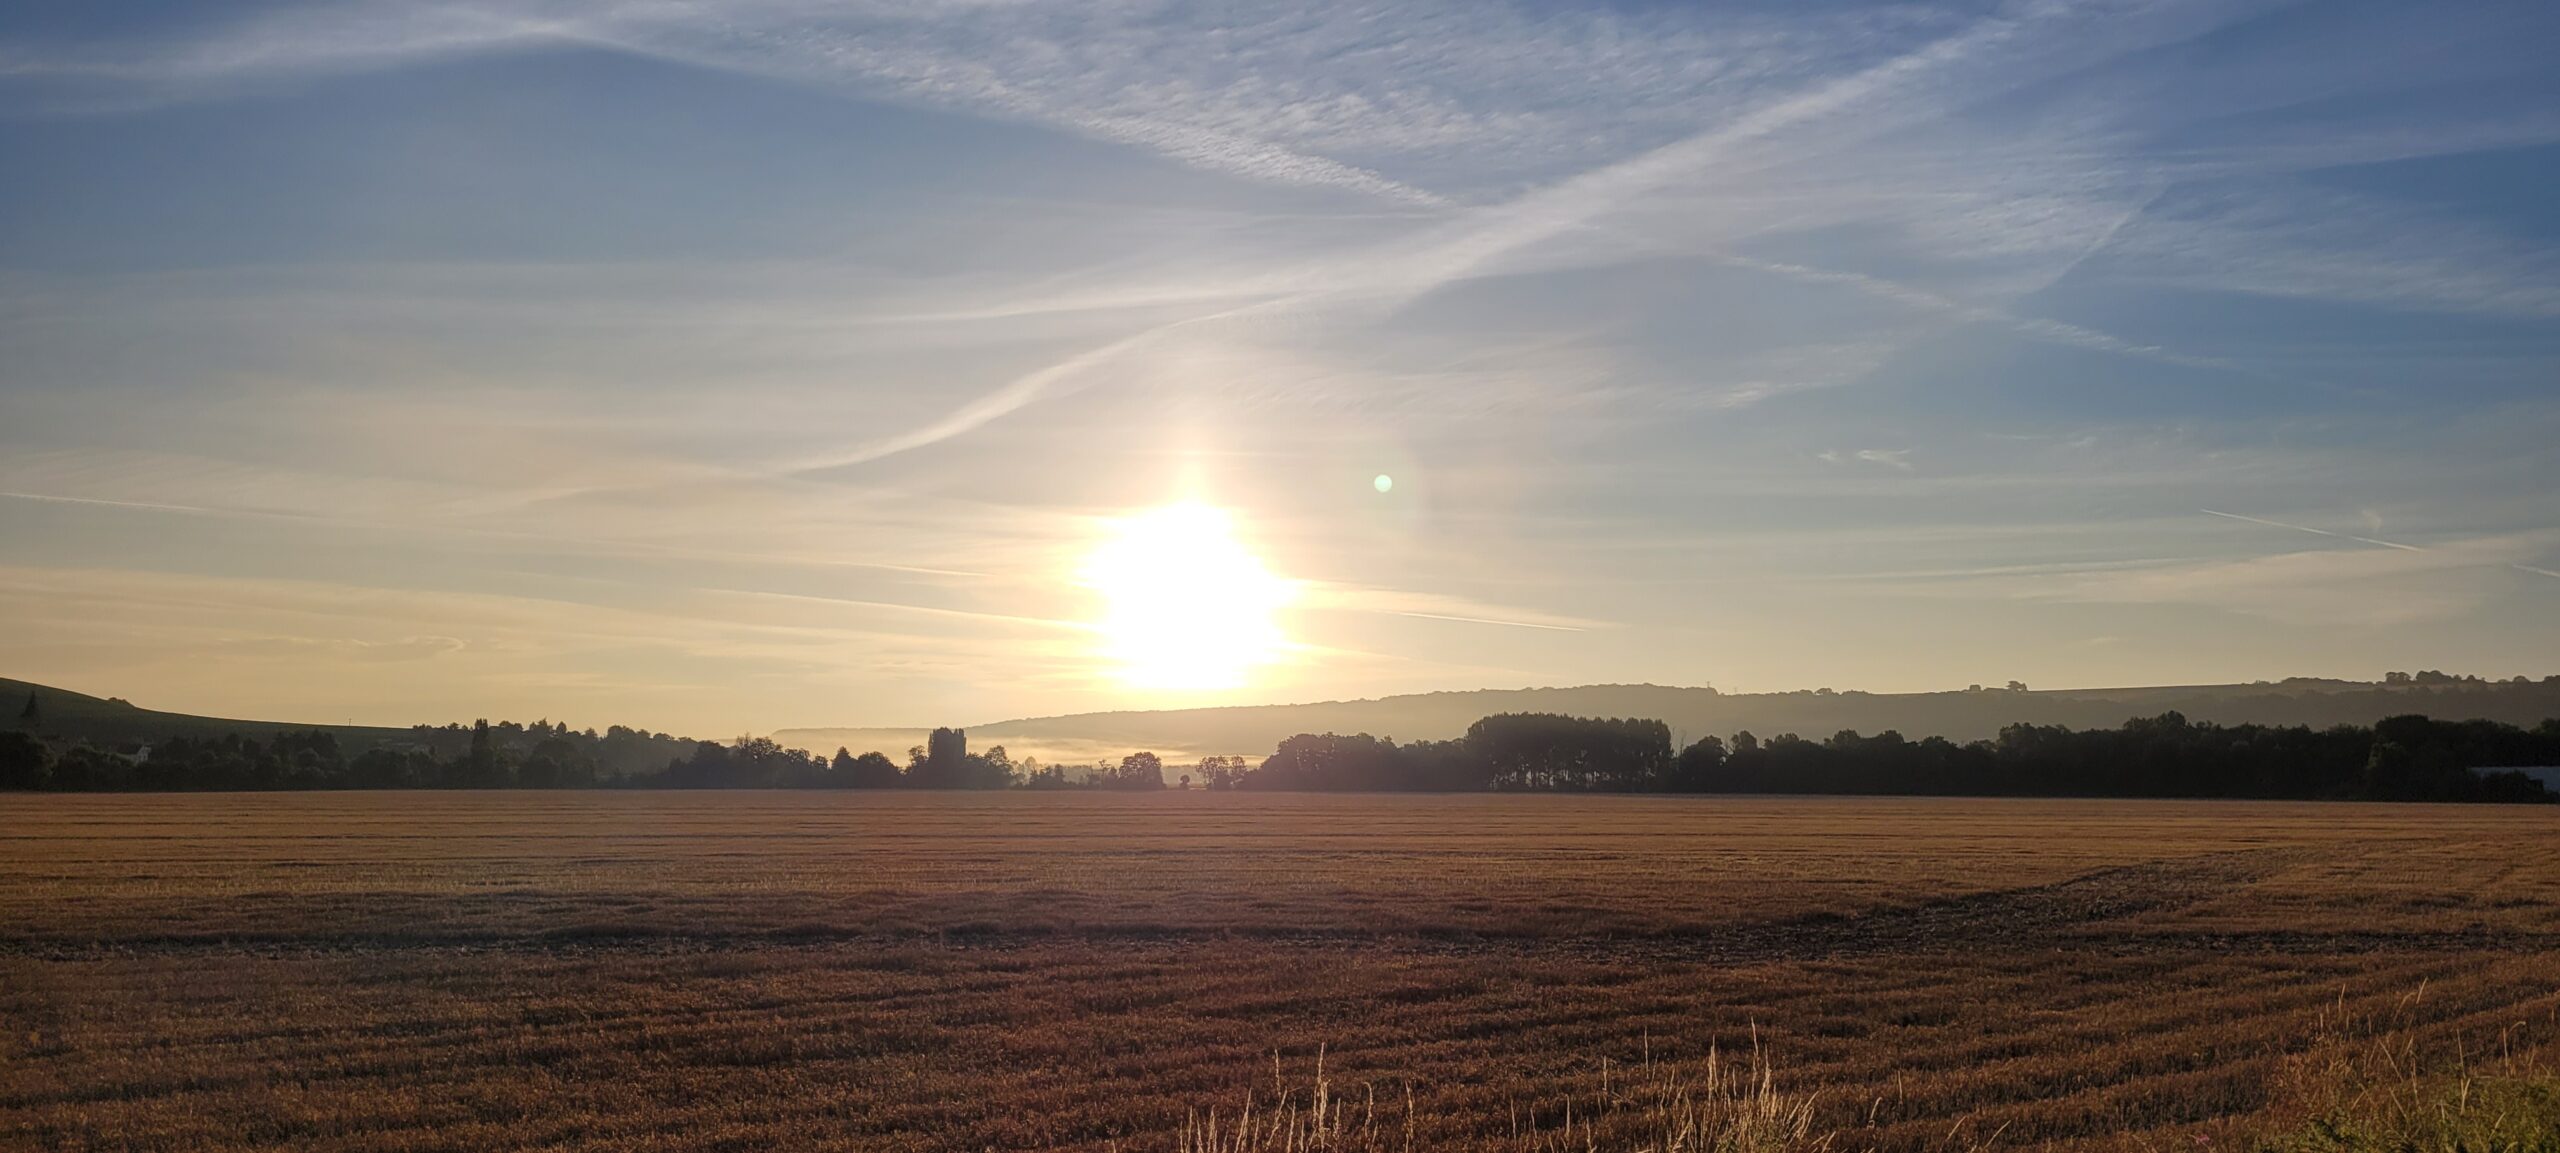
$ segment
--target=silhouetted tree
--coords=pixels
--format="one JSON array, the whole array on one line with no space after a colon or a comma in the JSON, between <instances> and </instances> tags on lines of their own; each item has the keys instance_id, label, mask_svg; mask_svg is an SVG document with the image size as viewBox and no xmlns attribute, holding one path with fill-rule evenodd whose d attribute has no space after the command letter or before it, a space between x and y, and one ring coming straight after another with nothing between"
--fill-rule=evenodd
<instances>
[{"instance_id":1,"label":"silhouetted tree","mask_svg":"<svg viewBox=\"0 0 2560 1153\"><path fill-rule=\"evenodd\" d=\"M466 788L496 788L504 783L490 724L485 718L476 721L471 732L470 744L467 755L453 784Z\"/></svg>"},{"instance_id":2,"label":"silhouetted tree","mask_svg":"<svg viewBox=\"0 0 2560 1153\"><path fill-rule=\"evenodd\" d=\"M1891 730L1871 736L1844 730L1819 743L1788 732L1764 742L1744 731L1727 744L1708 737L1686 748L1664 773L1608 766L1649 764L1660 755L1649 725L1533 717L1485 718L1466 741L1401 747L1373 737L1299 734L1236 784L1255 789L1404 789L1422 787L1569 789L1624 787L1710 792L2187 797L2268 797L2464 801L2532 801L2553 799L2536 780L2511 768L2560 763L2560 717L2529 730L2487 721L2440 722L2421 717L2393 717L2370 729L2200 725L2172 712L2128 721L2120 728L2077 731L2060 726L2010 725L1993 741L1958 744L1934 736L1914 742ZM1633 756L1616 739L1640 733Z\"/></svg>"},{"instance_id":3,"label":"silhouetted tree","mask_svg":"<svg viewBox=\"0 0 2560 1153\"><path fill-rule=\"evenodd\" d=\"M723 745L708 741L696 743L690 755L667 766L663 782L677 788L716 788L728 778L730 749Z\"/></svg>"},{"instance_id":4,"label":"silhouetted tree","mask_svg":"<svg viewBox=\"0 0 2560 1153\"><path fill-rule=\"evenodd\" d=\"M1669 784L1674 791L1689 792L1707 791L1715 786L1728 757L1724 741L1717 736L1709 735L1683 749L1676 759Z\"/></svg>"},{"instance_id":5,"label":"silhouetted tree","mask_svg":"<svg viewBox=\"0 0 2560 1153\"><path fill-rule=\"evenodd\" d=\"M566 734L556 733L545 737L535 745L516 770L516 785L527 788L557 788L582 787L596 783L597 773L593 760Z\"/></svg>"},{"instance_id":6,"label":"silhouetted tree","mask_svg":"<svg viewBox=\"0 0 2560 1153\"><path fill-rule=\"evenodd\" d=\"M15 731L0 732L0 790L28 790L46 788L51 782L50 759L43 744L27 733Z\"/></svg>"},{"instance_id":7,"label":"silhouetted tree","mask_svg":"<svg viewBox=\"0 0 2560 1153\"><path fill-rule=\"evenodd\" d=\"M910 750L910 760L905 783L911 787L932 788L957 788L966 786L967 760L965 731L946 727L933 729L925 746Z\"/></svg>"},{"instance_id":8,"label":"silhouetted tree","mask_svg":"<svg viewBox=\"0 0 2560 1153\"><path fill-rule=\"evenodd\" d=\"M1161 759L1153 752L1139 752L1128 755L1121 760L1109 780L1109 787L1132 790L1160 790L1165 788Z\"/></svg>"},{"instance_id":9,"label":"silhouetted tree","mask_svg":"<svg viewBox=\"0 0 2560 1153\"><path fill-rule=\"evenodd\" d=\"M422 753L377 747L361 754L348 764L348 787L367 789L403 789L420 787L433 778L435 767L432 758Z\"/></svg>"},{"instance_id":10,"label":"silhouetted tree","mask_svg":"<svg viewBox=\"0 0 2560 1153\"><path fill-rule=\"evenodd\" d=\"M1498 788L1542 790L1636 790L1651 787L1669 771L1673 758L1669 726L1658 720L1581 718L1554 714L1501 714L1481 719L1469 728L1463 743L1490 768L1492 784Z\"/></svg>"},{"instance_id":11,"label":"silhouetted tree","mask_svg":"<svg viewBox=\"0 0 2560 1153\"><path fill-rule=\"evenodd\" d=\"M1248 769L1247 761L1241 756L1207 756L1200 761L1194 771L1206 790L1219 791L1230 790Z\"/></svg>"},{"instance_id":12,"label":"silhouetted tree","mask_svg":"<svg viewBox=\"0 0 2560 1153\"><path fill-rule=\"evenodd\" d=\"M1788 732L1764 742L1747 732L1701 739L1672 756L1668 729L1658 721L1523 714L1484 717L1460 740L1407 743L1365 735L1293 735L1256 766L1235 757L1203 757L1194 775L1208 788L1451 791L1506 789L1882 794L2313 798L2448 801L2548 801L2552 794L2519 768L2560 765L2560 716L2528 729L2492 721L2393 716L2371 726L2217 726L2171 711L2104 729L2013 723L1992 740L1966 743L1843 730L1817 742ZM321 730L174 736L155 745L45 742L20 729L0 733L0 789L125 790L579 786L610 783L699 788L883 787L901 784L947 788L1164 787L1164 765L1151 752L1100 763L1079 783L1063 767L1014 762L1001 746L973 756L959 730L943 729L911 754L907 772L877 752L820 758L757 736L717 745L615 726L601 735L542 720L419 727L348 759L337 734ZM2430 670L2401 692L2504 692L2512 685Z\"/></svg>"},{"instance_id":13,"label":"silhouetted tree","mask_svg":"<svg viewBox=\"0 0 2560 1153\"><path fill-rule=\"evenodd\" d=\"M938 727L929 736L927 745L909 750L910 762L903 782L910 787L991 789L1008 787L1015 783L1016 768L1001 746L991 748L986 755L972 755L967 752L965 731Z\"/></svg>"},{"instance_id":14,"label":"silhouetted tree","mask_svg":"<svg viewBox=\"0 0 2560 1153\"><path fill-rule=\"evenodd\" d=\"M1480 790L1489 786L1491 776L1483 760L1462 741L1416 743L1400 747L1390 738L1379 738L1364 733L1351 736L1302 734L1284 740L1273 755L1236 781L1233 787L1245 789L1444 791Z\"/></svg>"},{"instance_id":15,"label":"silhouetted tree","mask_svg":"<svg viewBox=\"0 0 2560 1153\"><path fill-rule=\"evenodd\" d=\"M51 763L50 787L65 791L116 791L133 787L133 764L111 751L96 748L83 742L62 750Z\"/></svg>"},{"instance_id":16,"label":"silhouetted tree","mask_svg":"<svg viewBox=\"0 0 2560 1153\"><path fill-rule=\"evenodd\" d=\"M959 763L966 755L967 746L965 731L951 728L938 728L930 734L927 747L929 761L938 766L947 774L955 772Z\"/></svg>"},{"instance_id":17,"label":"silhouetted tree","mask_svg":"<svg viewBox=\"0 0 2560 1153\"><path fill-rule=\"evenodd\" d=\"M856 757L840 746L830 763L831 782L838 787L865 789L893 788L900 784L900 772L896 764L878 752L866 752Z\"/></svg>"}]
</instances>

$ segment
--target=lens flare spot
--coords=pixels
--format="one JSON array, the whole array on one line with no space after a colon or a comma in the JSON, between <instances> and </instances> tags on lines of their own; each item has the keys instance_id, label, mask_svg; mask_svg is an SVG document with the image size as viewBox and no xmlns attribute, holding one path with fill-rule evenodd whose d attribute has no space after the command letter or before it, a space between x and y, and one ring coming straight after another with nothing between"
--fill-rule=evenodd
<instances>
[{"instance_id":1,"label":"lens flare spot","mask_svg":"<svg viewBox=\"0 0 2560 1153\"><path fill-rule=\"evenodd\" d=\"M1378 474L1373 481L1373 487L1379 494L1386 494L1391 492L1394 486L1393 478L1386 474Z\"/></svg>"}]
</instances>

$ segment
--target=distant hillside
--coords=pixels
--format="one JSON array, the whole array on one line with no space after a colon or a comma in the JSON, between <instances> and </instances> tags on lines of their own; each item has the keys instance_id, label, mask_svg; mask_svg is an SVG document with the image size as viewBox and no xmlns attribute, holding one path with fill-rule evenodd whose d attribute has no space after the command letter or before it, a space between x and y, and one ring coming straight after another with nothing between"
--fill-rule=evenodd
<instances>
[{"instance_id":1,"label":"distant hillside","mask_svg":"<svg viewBox=\"0 0 2560 1153\"><path fill-rule=\"evenodd\" d=\"M1404 740L1452 738L1483 716L1507 711L1660 718L1685 740L1746 730L1764 737L1790 732L1818 739L1848 728L1869 734L1892 729L1914 739L1934 735L1961 742L1989 738L2013 722L2100 729L2173 710L2199 722L2310 726L2365 725L2396 714L2421 713L2445 720L2485 719L2526 726L2560 715L2560 680L2486 682L2445 679L2393 684L2300 678L2276 683L2019 691L1996 689L1907 694L1819 693L1728 694L1705 688L1623 685L1447 692L1310 704L1098 713L1006 721L969 727L972 746L1005 745L1012 754L1075 762L1146 748L1176 759L1213 754L1267 754L1284 738L1301 732L1368 733ZM921 740L921 730L795 727L774 734L782 744L802 747L900 750Z\"/></svg>"},{"instance_id":2,"label":"distant hillside","mask_svg":"<svg viewBox=\"0 0 2560 1153\"><path fill-rule=\"evenodd\" d=\"M1287 736L1303 732L1368 733L1405 740L1454 738L1482 716L1509 711L1661 719L1684 741L1747 730L1764 737L1790 732L1818 739L1847 728L1870 734L1890 729L1915 739L1936 734L1959 742L1987 738L2013 722L2102 729L2174 709L2199 722L2312 726L2367 725L2393 715L2421 713L2443 720L2487 719L2528 727L2560 714L2560 676L2531 682L2443 679L2394 683L2299 679L2276 683L2022 691L1995 689L1910 694L1818 693L1725 694L1709 688L1617 685L1430 693L1354 701L1182 710L1113 712L1011 720L968 727L973 748L1002 744L1015 756L1078 764L1145 748L1178 762L1213 754L1265 755ZM107 745L237 733L265 739L283 732L333 732L349 756L383 743L406 744L417 739L412 729L227 719L147 710L124 701L0 678L0 729L27 728L48 739ZM773 734L781 744L827 752L841 746L903 758L906 748L924 743L923 728L793 728ZM38 704L33 724L19 718L31 693Z\"/></svg>"},{"instance_id":3,"label":"distant hillside","mask_svg":"<svg viewBox=\"0 0 2560 1153\"><path fill-rule=\"evenodd\" d=\"M233 732L265 739L284 732L326 731L335 734L342 746L354 752L385 741L411 740L409 729L356 726L320 725L204 717L143 709L119 698L101 698L57 688L0 677L0 730L23 729L52 740L85 740L93 744L160 743L174 737L216 737ZM35 716L27 719L24 715L31 694L35 702Z\"/></svg>"}]
</instances>

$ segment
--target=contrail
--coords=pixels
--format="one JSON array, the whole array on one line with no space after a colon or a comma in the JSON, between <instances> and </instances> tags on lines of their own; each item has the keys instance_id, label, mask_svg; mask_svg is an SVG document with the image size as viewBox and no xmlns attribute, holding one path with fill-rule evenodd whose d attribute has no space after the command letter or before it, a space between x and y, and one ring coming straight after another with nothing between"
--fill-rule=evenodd
<instances>
[{"instance_id":1,"label":"contrail","mask_svg":"<svg viewBox=\"0 0 2560 1153\"><path fill-rule=\"evenodd\" d=\"M1891 280L1861 273L1826 270L1798 264L1760 260L1735 254L1705 253L1703 259L1735 267L1813 283L1845 286L1919 310L1933 312L1970 322L1998 324L2031 339L2193 367L2245 372L2244 366L2219 358L2193 356L2177 353L2157 345L2137 344L2105 332L2049 319L2020 317L1998 309L1977 306Z\"/></svg>"},{"instance_id":2,"label":"contrail","mask_svg":"<svg viewBox=\"0 0 2560 1153\"><path fill-rule=\"evenodd\" d=\"M306 514L249 509L225 509L181 504L70 496L10 491L0 491L0 498L50 503L58 503L213 516L252 517L298 520L313 519Z\"/></svg>"},{"instance_id":3,"label":"contrail","mask_svg":"<svg viewBox=\"0 0 2560 1153\"><path fill-rule=\"evenodd\" d=\"M2016 37L2035 17L1992 18L1904 55L1747 112L1733 122L1582 173L1495 207L1478 210L1415 245L1392 245L1319 280L1333 283L1274 299L1151 328L1016 379L930 425L789 471L802 473L865 463L960 436L1032 403L1070 379L1181 327L1265 311L1280 311L1322 301L1367 298L1391 307L1473 275L1497 258L1566 233L1663 186L1710 166L1731 148L1877 97L1913 77L1953 66L1974 53Z\"/></svg>"},{"instance_id":4,"label":"contrail","mask_svg":"<svg viewBox=\"0 0 2560 1153\"><path fill-rule=\"evenodd\" d=\"M52 503L64 503L178 512L205 513L215 511L201 507L151 502L141 502L6 491L0 491L0 498Z\"/></svg>"},{"instance_id":5,"label":"contrail","mask_svg":"<svg viewBox=\"0 0 2560 1153\"><path fill-rule=\"evenodd\" d=\"M2313 534L2404 551L2425 552L2430 550L2416 546L2372 538L2339 533L2301 525L2209 509L2198 509L2200 513L2244 522ZM2560 579L2560 571L2518 563L2509 563L2505 567L2531 574Z\"/></svg>"},{"instance_id":6,"label":"contrail","mask_svg":"<svg viewBox=\"0 0 2560 1153\"><path fill-rule=\"evenodd\" d=\"M1187 327L1239 317L1307 299L1301 295L1233 307L1148 328L1023 375L926 426L840 453L804 461L785 470L786 475L801 475L862 464L931 445L968 433L1022 408L1068 384L1085 371L1104 365L1122 354Z\"/></svg>"},{"instance_id":7,"label":"contrail","mask_svg":"<svg viewBox=\"0 0 2560 1153\"><path fill-rule=\"evenodd\" d=\"M2404 551L2419 552L2429 551L2423 547L2359 536L2238 514L2208 509L2198 509L2203 514L2271 527L2286 529Z\"/></svg>"},{"instance_id":8,"label":"contrail","mask_svg":"<svg viewBox=\"0 0 2560 1153\"><path fill-rule=\"evenodd\" d=\"M1423 619L1554 631L1577 632L1589 631L1581 627L1521 621L1399 610L1394 610L1394 615Z\"/></svg>"}]
</instances>

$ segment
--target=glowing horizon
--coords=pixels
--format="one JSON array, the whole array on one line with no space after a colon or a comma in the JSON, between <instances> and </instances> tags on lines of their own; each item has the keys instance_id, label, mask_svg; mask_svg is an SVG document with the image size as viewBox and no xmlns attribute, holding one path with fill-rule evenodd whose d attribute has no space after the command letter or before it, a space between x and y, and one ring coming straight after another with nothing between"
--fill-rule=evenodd
<instances>
[{"instance_id":1,"label":"glowing horizon","mask_svg":"<svg viewBox=\"0 0 2560 1153\"><path fill-rule=\"evenodd\" d=\"M36 4L0 17L0 674L200 714L379 723L538 716L708 734L1626 681L1756 690L2225 683L2430 667L2541 675L2560 642L2560 219L2560 74L2546 60L2560 5L1737 3L1098 4L853 6L545 0L538 20L368 0L183 0L148 10ZM1091 553L1122 528L1191 555L1192 585ZM1192 493L1227 517L1164 514Z\"/></svg>"}]
</instances>

